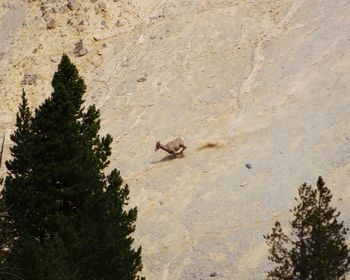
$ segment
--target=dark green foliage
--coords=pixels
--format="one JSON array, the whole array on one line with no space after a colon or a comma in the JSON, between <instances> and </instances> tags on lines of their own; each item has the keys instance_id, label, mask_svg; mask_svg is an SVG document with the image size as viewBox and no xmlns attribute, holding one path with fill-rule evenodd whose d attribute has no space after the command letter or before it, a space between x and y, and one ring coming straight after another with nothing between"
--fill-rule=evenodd
<instances>
[{"instance_id":1,"label":"dark green foliage","mask_svg":"<svg viewBox=\"0 0 350 280\"><path fill-rule=\"evenodd\" d=\"M2 165L3 154L4 148L5 138L5 134L4 132L2 143L0 149L0 169ZM1 176L0 178L0 187L3 183L3 179L4 180Z\"/></svg>"},{"instance_id":2,"label":"dark green foliage","mask_svg":"<svg viewBox=\"0 0 350 280\"><path fill-rule=\"evenodd\" d=\"M300 280L327 280L344 279L345 274L350 270L350 252L345 241L347 232L350 230L344 226L343 222L339 222L337 218L341 214L336 209L330 206L332 196L321 177L318 178L316 190L305 183L299 187L299 198L295 198L298 203L291 211L295 219L291 223L291 235L287 236L283 231L279 222L276 222L271 234L264 236L269 247L269 260L275 263L276 267L268 273L267 279Z\"/></svg>"},{"instance_id":3,"label":"dark green foliage","mask_svg":"<svg viewBox=\"0 0 350 280\"><path fill-rule=\"evenodd\" d=\"M25 92L23 89L21 98L21 102L19 106L19 111L16 116L16 129L14 133L10 137L14 145L10 149L13 159L6 162L6 166L8 170L11 170L10 176L7 178L16 178L27 175L30 161L29 155L30 143L29 144L31 133L31 125L32 115L28 106L28 101L27 101Z\"/></svg>"},{"instance_id":4,"label":"dark green foliage","mask_svg":"<svg viewBox=\"0 0 350 280\"><path fill-rule=\"evenodd\" d=\"M129 236L135 229L134 224L137 217L137 209L124 210L128 200L129 189L123 182L118 171L114 169L107 178L103 171L109 164L108 158L111 153L112 136L108 135L101 138L98 134L100 128L99 111L92 105L86 111L82 107L84 94L86 87L76 68L64 54L52 81L53 93L35 112L35 117L31 118L26 109L26 102L22 102L18 116L17 129L11 138L14 143L12 150L13 159L7 163L9 174L6 179L3 196L9 218L2 224L11 227L11 234L16 237L11 240L8 252L5 256L5 265L27 280L103 279L137 279L137 272L142 269L141 258L141 247L137 250L132 248L133 239ZM18 123L27 129L20 129Z\"/></svg>"},{"instance_id":5,"label":"dark green foliage","mask_svg":"<svg viewBox=\"0 0 350 280\"><path fill-rule=\"evenodd\" d=\"M14 244L14 240L18 238L18 232L14 225L14 221L10 215L10 211L6 202L7 199L12 200L12 210L21 207L21 201L25 195L24 182L28 175L29 169L29 155L31 131L31 122L32 118L24 90L23 89L19 107L19 111L16 116L16 130L10 137L10 138L14 144L10 149L12 157L12 160L6 162L6 167L11 171L7 176L5 184L8 188L8 191L3 191L1 195L0 204L0 275L7 275L11 277L16 277L18 273L11 268L9 268L9 263L5 261L8 254L7 249L12 247Z\"/></svg>"}]
</instances>

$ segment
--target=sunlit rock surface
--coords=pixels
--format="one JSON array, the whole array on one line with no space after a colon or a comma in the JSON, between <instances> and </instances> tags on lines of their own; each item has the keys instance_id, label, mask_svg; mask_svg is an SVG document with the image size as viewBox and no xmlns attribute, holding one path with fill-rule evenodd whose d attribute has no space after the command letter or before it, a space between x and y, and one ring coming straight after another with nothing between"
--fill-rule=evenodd
<instances>
[{"instance_id":1,"label":"sunlit rock surface","mask_svg":"<svg viewBox=\"0 0 350 280\"><path fill-rule=\"evenodd\" d=\"M62 53L67 53L78 67L88 86L86 105L95 103L101 111L103 132L114 136L112 166L120 169L131 190L131 204L139 207L135 244L143 247L144 274L149 279L263 279L269 267L263 234L268 233L276 219L286 224L297 188L304 181L315 184L317 177L322 175L334 194L333 203L342 213L341 218L350 226L350 121L350 2L346 0L330 1L285 0L247 1L220 0L56 1L0 1L0 138L5 133L5 158L9 158L10 134L12 130L22 87L27 91L30 103L35 108L51 91L50 82ZM156 140L166 142L176 136L185 137L188 148L184 158L172 160L163 151L153 152ZM82 57L74 54L75 44L82 39L87 52ZM36 80L30 83L25 78L34 76ZM53 20L55 27L49 28L48 23Z\"/></svg>"}]
</instances>

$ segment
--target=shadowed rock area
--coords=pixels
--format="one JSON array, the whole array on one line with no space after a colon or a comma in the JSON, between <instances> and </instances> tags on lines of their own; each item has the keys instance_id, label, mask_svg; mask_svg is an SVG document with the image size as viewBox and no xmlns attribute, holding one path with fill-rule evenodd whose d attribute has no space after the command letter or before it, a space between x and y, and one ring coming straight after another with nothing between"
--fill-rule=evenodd
<instances>
[{"instance_id":1,"label":"shadowed rock area","mask_svg":"<svg viewBox=\"0 0 350 280\"><path fill-rule=\"evenodd\" d=\"M29 101L35 107L51 92L50 83L61 54L66 52L78 67L88 86L87 104L95 103L102 113L102 133L111 133L114 139L112 165L118 168L130 187L132 204L139 208L135 239L143 248L144 275L149 279L245 279L250 280L263 279L269 266L263 234L268 233L277 218L285 226L299 185L306 181L315 185L318 175L322 176L334 194L333 203L341 212L346 225L350 225L350 124L350 16L350 2L345 0L331 1L281 0L251 1L229 0L164 0L106 1L45 1L15 2L0 0L0 45L4 51L0 56L0 117L0 135L6 132L5 157L9 156L10 139L22 86L29 94ZM153 152L157 139L165 143L176 136L185 137L187 148L184 157L175 159L161 151ZM87 54L74 57L75 43L83 39ZM21 84L25 75L36 76L35 84ZM56 28L48 29L47 24L54 17ZM16 17L14 25L8 22Z\"/></svg>"}]
</instances>

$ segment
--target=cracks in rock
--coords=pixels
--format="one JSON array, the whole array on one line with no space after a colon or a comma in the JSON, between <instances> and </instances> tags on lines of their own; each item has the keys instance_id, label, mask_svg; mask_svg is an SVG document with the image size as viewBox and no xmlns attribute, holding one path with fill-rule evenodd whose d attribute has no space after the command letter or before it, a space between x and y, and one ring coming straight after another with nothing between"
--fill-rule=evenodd
<instances>
[{"instance_id":1,"label":"cracks in rock","mask_svg":"<svg viewBox=\"0 0 350 280\"><path fill-rule=\"evenodd\" d=\"M252 58L251 69L247 77L246 77L237 93L236 102L236 106L238 109L242 109L242 104L241 99L244 94L251 92L252 86L255 80L257 75L260 71L263 65L264 59L264 43L276 37L281 34L283 30L286 30L289 24L290 20L299 9L303 2L303 0L294 1L294 2L286 14L277 25L276 27L271 30L269 34L265 35L262 31L261 37L257 39L253 53Z\"/></svg>"},{"instance_id":2,"label":"cracks in rock","mask_svg":"<svg viewBox=\"0 0 350 280\"><path fill-rule=\"evenodd\" d=\"M263 66L264 60L264 44L279 36L282 32L286 31L290 21L303 4L304 0L295 0L287 12L284 16L279 22L276 26L269 30L268 34L260 33L260 36L256 39L255 46L252 52L251 66L248 74L237 92L236 98L234 106L237 110L232 114L229 123L229 135L234 135L244 126L243 122L242 111L243 105L242 101L243 95L249 94L252 90L253 85L257 77Z\"/></svg>"},{"instance_id":3,"label":"cracks in rock","mask_svg":"<svg viewBox=\"0 0 350 280\"><path fill-rule=\"evenodd\" d=\"M250 92L251 90L252 85L256 77L257 73L261 70L264 60L264 53L263 49L264 39L258 39L256 44L255 42L256 47L254 48L252 58L251 69L249 74L245 79L240 88L237 94L236 103L238 109L242 108L241 100L241 96Z\"/></svg>"},{"instance_id":4,"label":"cracks in rock","mask_svg":"<svg viewBox=\"0 0 350 280\"><path fill-rule=\"evenodd\" d=\"M163 16L164 16L164 12L166 8L170 5L169 0L161 0L157 7L150 13L149 19L149 23L153 23L151 22L153 21Z\"/></svg>"},{"instance_id":5,"label":"cracks in rock","mask_svg":"<svg viewBox=\"0 0 350 280\"><path fill-rule=\"evenodd\" d=\"M219 3L215 3L215 1L206 0L205 3L197 4L185 3L188 9L185 9L181 4L175 4L168 0L161 0L157 7L150 13L149 20L149 24L156 20L165 16L167 10L170 10L171 5L176 8L178 7L183 10L177 12L175 16L180 16L187 15L191 12L192 15L199 15L207 12L226 9L231 8L240 4L238 0L229 2Z\"/></svg>"}]
</instances>

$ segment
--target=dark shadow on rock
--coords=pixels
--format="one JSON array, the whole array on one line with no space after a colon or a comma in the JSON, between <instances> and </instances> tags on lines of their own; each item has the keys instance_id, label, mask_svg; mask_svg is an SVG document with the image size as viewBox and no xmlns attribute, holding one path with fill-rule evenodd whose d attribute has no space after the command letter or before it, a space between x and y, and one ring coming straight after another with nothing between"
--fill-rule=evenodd
<instances>
[{"instance_id":1,"label":"dark shadow on rock","mask_svg":"<svg viewBox=\"0 0 350 280\"><path fill-rule=\"evenodd\" d=\"M163 162L165 162L175 159L173 155L169 155L164 157L160 160L156 161L152 161L151 164L155 164Z\"/></svg>"}]
</instances>

